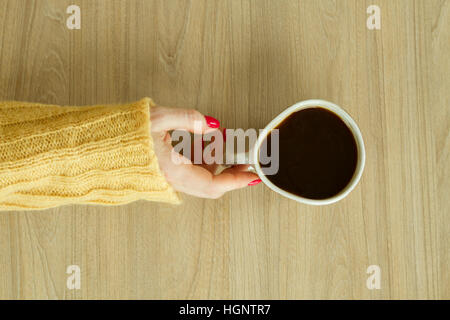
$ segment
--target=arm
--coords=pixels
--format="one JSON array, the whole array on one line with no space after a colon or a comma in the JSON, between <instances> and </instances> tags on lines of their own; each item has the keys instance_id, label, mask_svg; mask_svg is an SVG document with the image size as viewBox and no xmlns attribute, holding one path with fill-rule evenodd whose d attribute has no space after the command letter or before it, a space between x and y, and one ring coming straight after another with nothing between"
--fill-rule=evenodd
<instances>
[{"instance_id":1,"label":"arm","mask_svg":"<svg viewBox=\"0 0 450 320\"><path fill-rule=\"evenodd\" d=\"M258 176L247 171L245 166L236 166L225 170L219 175L214 174L214 166L194 165L188 160L179 165L172 162L173 150L168 132L175 129L182 129L201 134L219 128L218 120L201 115L199 111L155 106L151 99L145 98L137 102L121 105L104 105L77 107L66 107L19 102L0 102L0 211L44 209L72 203L112 205L128 203L140 199L177 204L181 202L176 191L206 198L217 198L229 191L259 182Z\"/></svg>"},{"instance_id":2,"label":"arm","mask_svg":"<svg viewBox=\"0 0 450 320\"><path fill-rule=\"evenodd\" d=\"M160 170L153 146L153 142L150 132L150 108L154 103L147 98L135 103L113 106L65 107L16 102L0 103L0 210L44 209L70 203L97 204L109 205L126 203L140 199L173 203L179 203L180 199Z\"/></svg>"}]
</instances>

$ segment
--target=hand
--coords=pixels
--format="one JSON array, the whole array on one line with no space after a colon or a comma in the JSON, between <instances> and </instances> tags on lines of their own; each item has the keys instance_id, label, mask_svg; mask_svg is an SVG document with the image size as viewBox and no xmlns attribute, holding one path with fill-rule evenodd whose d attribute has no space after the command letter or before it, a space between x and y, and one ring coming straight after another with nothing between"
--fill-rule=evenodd
<instances>
[{"instance_id":1,"label":"hand","mask_svg":"<svg viewBox=\"0 0 450 320\"><path fill-rule=\"evenodd\" d=\"M173 151L171 137L168 131L179 129L186 130L198 134L204 134L218 129L220 125L216 119L204 116L198 111L191 109L184 109L156 106L151 108L150 116L151 120L151 133L154 143L154 148L159 164L161 170L165 176L167 181L172 185L175 190L199 197L204 198L218 198L228 191L245 187L249 185L255 185L261 181L256 174L247 171L249 165L239 165L226 169L218 175L214 175L217 165L195 165L188 159ZM176 156L183 157L183 163L173 161L174 152Z\"/></svg>"}]
</instances>

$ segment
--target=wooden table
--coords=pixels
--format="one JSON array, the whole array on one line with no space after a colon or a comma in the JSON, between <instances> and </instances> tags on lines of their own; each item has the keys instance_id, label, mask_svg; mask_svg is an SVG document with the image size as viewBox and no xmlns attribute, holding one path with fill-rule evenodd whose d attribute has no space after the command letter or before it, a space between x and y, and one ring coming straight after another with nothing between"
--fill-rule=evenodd
<instances>
[{"instance_id":1,"label":"wooden table","mask_svg":"<svg viewBox=\"0 0 450 320\"><path fill-rule=\"evenodd\" d=\"M226 128L262 128L279 112L298 101L316 97L333 101L349 112L360 126L366 143L367 163L361 182L348 198L334 205L318 207L304 205L283 198L261 185L230 193L218 200L203 200L185 196L181 207L142 202L119 207L69 206L47 211L0 213L0 298L146 298L192 298L333 299L450 298L450 160L449 114L450 96L450 1L442 0L303 0L163 0L159 1L75 0L0 0L0 98L70 105L125 102L147 96L164 105L194 108L218 118ZM370 30L366 27L367 7L372 4L381 7L381 30ZM81 8L81 29L68 29L66 7L75 3ZM381 271L381 289L369 290L366 284L369 265L378 265ZM81 290L66 287L69 265L78 265L81 271Z\"/></svg>"}]
</instances>

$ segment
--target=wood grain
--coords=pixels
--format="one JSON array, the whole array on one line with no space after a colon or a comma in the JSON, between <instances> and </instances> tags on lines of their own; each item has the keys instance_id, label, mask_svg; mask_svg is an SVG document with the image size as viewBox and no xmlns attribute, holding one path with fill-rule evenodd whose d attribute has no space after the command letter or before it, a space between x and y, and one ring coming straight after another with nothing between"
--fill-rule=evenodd
<instances>
[{"instance_id":1,"label":"wood grain","mask_svg":"<svg viewBox=\"0 0 450 320\"><path fill-rule=\"evenodd\" d=\"M159 104L194 108L218 118L226 128L261 128L282 110L296 102L311 98L330 100L344 107L359 124L366 143L367 163L361 183L343 202L323 207L311 207L282 198L262 185L231 193L218 200L205 200L186 197L182 208L142 202L120 207L69 206L47 211L0 213L0 298L11 299L98 299L232 298L259 299L450 299L450 293L450 167L449 107L450 103L450 1L442 0L282 0L163 0L159 1L75 0L0 0L0 98L72 105L124 102L151 95ZM66 26L66 7L74 2L81 7L82 30L69 30ZM379 4L382 15L381 31L366 29L367 6ZM81 267L82 281L81 290L68 290L66 268L73 263ZM381 267L381 290L368 290L366 268L374 264Z\"/></svg>"}]
</instances>

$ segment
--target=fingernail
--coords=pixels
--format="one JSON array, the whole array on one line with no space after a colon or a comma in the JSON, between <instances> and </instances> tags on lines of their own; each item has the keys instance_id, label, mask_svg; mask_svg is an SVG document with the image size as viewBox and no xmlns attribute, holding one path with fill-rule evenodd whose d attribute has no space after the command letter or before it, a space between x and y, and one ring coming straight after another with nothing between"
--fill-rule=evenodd
<instances>
[{"instance_id":1,"label":"fingernail","mask_svg":"<svg viewBox=\"0 0 450 320\"><path fill-rule=\"evenodd\" d=\"M226 141L226 128L224 128L223 131L223 140Z\"/></svg>"},{"instance_id":2,"label":"fingernail","mask_svg":"<svg viewBox=\"0 0 450 320\"><path fill-rule=\"evenodd\" d=\"M220 122L216 119L212 117L208 116L205 116L206 122L208 126L208 127L213 128L219 128L220 126Z\"/></svg>"},{"instance_id":3,"label":"fingernail","mask_svg":"<svg viewBox=\"0 0 450 320\"><path fill-rule=\"evenodd\" d=\"M251 186L259 184L262 180L261 179L257 179L252 181L247 185L250 186Z\"/></svg>"}]
</instances>

